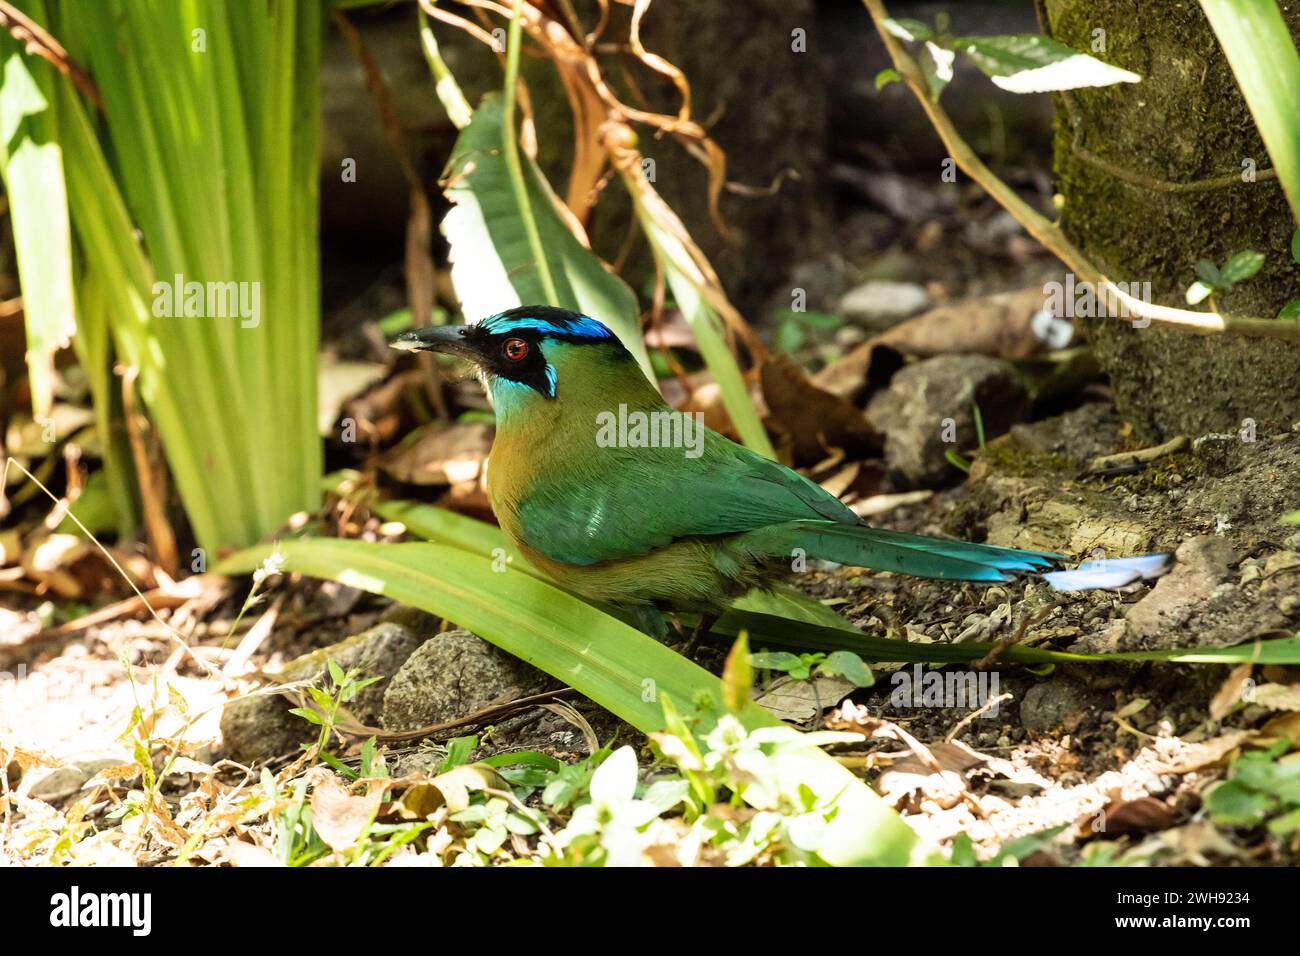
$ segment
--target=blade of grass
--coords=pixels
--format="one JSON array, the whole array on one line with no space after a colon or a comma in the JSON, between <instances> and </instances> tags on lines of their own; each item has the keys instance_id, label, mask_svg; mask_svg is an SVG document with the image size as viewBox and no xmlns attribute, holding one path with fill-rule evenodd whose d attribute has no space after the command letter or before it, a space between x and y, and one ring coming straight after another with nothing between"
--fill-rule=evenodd
<instances>
[{"instance_id":1,"label":"blade of grass","mask_svg":"<svg viewBox=\"0 0 1300 956\"><path fill-rule=\"evenodd\" d=\"M1221 44L1252 114L1287 197L1296 221L1300 225L1300 58L1288 27L1277 4L1268 0L1201 0L1201 6Z\"/></svg>"},{"instance_id":2,"label":"blade of grass","mask_svg":"<svg viewBox=\"0 0 1300 956\"><path fill-rule=\"evenodd\" d=\"M48 62L28 54L7 31L0 31L0 166L6 190L22 291L27 344L27 359L33 415L38 418L50 415L53 402L54 353L70 343L75 327L71 234L61 145L57 138L58 125L54 70ZM47 21L43 2L35 0L26 5L28 15L43 26Z\"/></svg>"},{"instance_id":3,"label":"blade of grass","mask_svg":"<svg viewBox=\"0 0 1300 956\"><path fill-rule=\"evenodd\" d=\"M435 78L435 90L452 123L459 129L464 129L471 121L473 112L458 83L443 59L431 24L423 8L417 5L419 26L422 48L428 65Z\"/></svg>"},{"instance_id":4,"label":"blade of grass","mask_svg":"<svg viewBox=\"0 0 1300 956\"><path fill-rule=\"evenodd\" d=\"M109 297L95 273L83 269L78 292L78 324L74 344L80 366L86 374L91 394L97 432L102 449L104 472L116 516L119 539L125 540L132 536L138 526L138 508L134 491L135 474L127 437L122 426L121 400L111 368L112 352L110 336Z\"/></svg>"},{"instance_id":5,"label":"blade of grass","mask_svg":"<svg viewBox=\"0 0 1300 956\"><path fill-rule=\"evenodd\" d=\"M528 574L494 571L491 561L455 548L431 544L385 544L339 539L302 539L246 550L221 563L219 574L249 573L278 551L287 570L330 579L398 600L457 623L513 655L565 682L646 734L664 729L661 694L685 706L702 698L721 708L723 687L716 677L640 632ZM787 770L819 797L838 805L824 855L828 863L900 865L932 858L913 831L864 784L830 756L811 746L798 753ZM777 726L781 722L763 708L750 704L738 716L747 727Z\"/></svg>"},{"instance_id":6,"label":"blade of grass","mask_svg":"<svg viewBox=\"0 0 1300 956\"><path fill-rule=\"evenodd\" d=\"M775 451L750 397L736 359L727 343L718 308L730 309L710 268L692 254L684 224L657 193L647 177L635 151L622 150L616 153L615 164L633 201L633 207L651 247L652 253L681 311L691 328L701 355L720 390L723 403L740 438L748 448L775 460Z\"/></svg>"}]
</instances>

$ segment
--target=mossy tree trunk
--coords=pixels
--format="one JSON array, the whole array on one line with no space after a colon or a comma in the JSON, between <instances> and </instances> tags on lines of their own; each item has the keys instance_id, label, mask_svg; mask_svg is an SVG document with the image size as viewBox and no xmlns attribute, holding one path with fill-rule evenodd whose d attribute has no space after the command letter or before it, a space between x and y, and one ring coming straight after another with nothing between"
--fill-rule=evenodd
<instances>
[{"instance_id":1,"label":"mossy tree trunk","mask_svg":"<svg viewBox=\"0 0 1300 956\"><path fill-rule=\"evenodd\" d=\"M1182 307L1198 258L1221 263L1238 250L1253 249L1267 256L1258 275L1217 300L1220 310L1232 314L1271 318L1285 302L1300 295L1300 269L1289 256L1289 240L1295 225L1276 179L1243 180L1247 168L1267 169L1271 164L1227 61L1198 4L1189 0L1046 0L1048 32L1062 42L1086 52L1104 37L1103 59L1142 74L1143 82L1056 96L1055 160L1065 232L1115 281L1150 282L1154 301ZM1104 318L1083 320L1113 386L1118 407L1146 439L1238 429L1243 421L1286 424L1300 418L1300 348L1277 342L1131 328L1125 322ZM1300 34L1300 3L1283 10L1294 35ZM1229 176L1228 184L1213 186L1204 181Z\"/></svg>"}]
</instances>

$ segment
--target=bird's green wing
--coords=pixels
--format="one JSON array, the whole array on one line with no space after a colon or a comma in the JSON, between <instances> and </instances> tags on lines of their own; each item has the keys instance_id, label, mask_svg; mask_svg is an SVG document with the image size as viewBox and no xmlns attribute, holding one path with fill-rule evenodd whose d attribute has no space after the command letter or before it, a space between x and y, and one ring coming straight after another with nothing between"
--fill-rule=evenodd
<instances>
[{"instance_id":1,"label":"bird's green wing","mask_svg":"<svg viewBox=\"0 0 1300 956\"><path fill-rule=\"evenodd\" d=\"M577 566L642 555L684 537L730 534L806 518L854 524L859 518L838 499L799 474L706 430L702 454L689 458L684 448L600 448L572 464L564 477L541 479L517 506L521 529L529 546L553 560Z\"/></svg>"}]
</instances>

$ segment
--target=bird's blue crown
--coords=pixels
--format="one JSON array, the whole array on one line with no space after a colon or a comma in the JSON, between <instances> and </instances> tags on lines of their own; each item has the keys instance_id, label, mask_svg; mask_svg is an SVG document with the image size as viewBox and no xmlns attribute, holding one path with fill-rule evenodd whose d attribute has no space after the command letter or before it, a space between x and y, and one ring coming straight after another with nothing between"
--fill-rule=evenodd
<instances>
[{"instance_id":1,"label":"bird's blue crown","mask_svg":"<svg viewBox=\"0 0 1300 956\"><path fill-rule=\"evenodd\" d=\"M479 324L480 330L492 334L499 334L527 330L564 340L579 342L598 342L613 339L615 334L600 321L562 309L544 306L529 306L509 310L482 320Z\"/></svg>"}]
</instances>

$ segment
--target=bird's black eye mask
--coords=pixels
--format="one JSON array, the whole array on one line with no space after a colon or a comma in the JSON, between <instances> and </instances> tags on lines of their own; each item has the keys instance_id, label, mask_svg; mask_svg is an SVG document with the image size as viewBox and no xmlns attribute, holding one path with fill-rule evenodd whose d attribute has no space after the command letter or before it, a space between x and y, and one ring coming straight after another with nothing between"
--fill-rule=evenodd
<instances>
[{"instance_id":1,"label":"bird's black eye mask","mask_svg":"<svg viewBox=\"0 0 1300 956\"><path fill-rule=\"evenodd\" d=\"M531 388L548 399L556 398L556 375L554 367L548 363L542 350L543 335L533 329L512 329L500 332L491 332L479 325L467 327L463 336L478 357L477 363L483 372L496 378Z\"/></svg>"},{"instance_id":2,"label":"bird's black eye mask","mask_svg":"<svg viewBox=\"0 0 1300 956\"><path fill-rule=\"evenodd\" d=\"M631 355L613 333L599 321L564 310L545 306L524 306L493 316L472 326L436 326L405 333L393 341L393 347L409 350L442 352L469 360L492 382L529 388L549 399L555 399L557 390L557 373L542 351L545 340L595 347L610 361L632 361Z\"/></svg>"}]
</instances>

